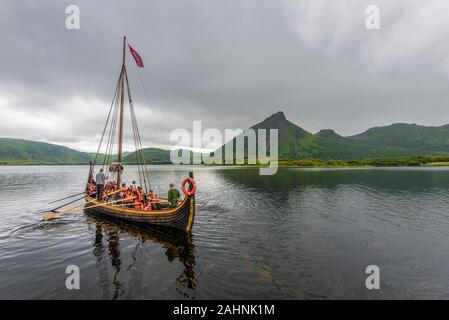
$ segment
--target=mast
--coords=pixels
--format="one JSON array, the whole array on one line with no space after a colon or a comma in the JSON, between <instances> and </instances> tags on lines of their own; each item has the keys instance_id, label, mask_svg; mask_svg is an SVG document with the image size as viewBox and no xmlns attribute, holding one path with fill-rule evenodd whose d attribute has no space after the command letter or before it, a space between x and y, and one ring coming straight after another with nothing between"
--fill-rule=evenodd
<instances>
[{"instance_id":1,"label":"mast","mask_svg":"<svg viewBox=\"0 0 449 320\"><path fill-rule=\"evenodd\" d=\"M121 95L120 106L119 129L118 152L118 162L122 164L122 153L123 133L124 111L124 84L125 78L124 76L126 71L125 70L125 64L126 42L126 35L123 39L123 57L122 68L120 77L121 81ZM120 187L120 179L121 173L119 170L117 173L117 189L121 188Z\"/></svg>"}]
</instances>

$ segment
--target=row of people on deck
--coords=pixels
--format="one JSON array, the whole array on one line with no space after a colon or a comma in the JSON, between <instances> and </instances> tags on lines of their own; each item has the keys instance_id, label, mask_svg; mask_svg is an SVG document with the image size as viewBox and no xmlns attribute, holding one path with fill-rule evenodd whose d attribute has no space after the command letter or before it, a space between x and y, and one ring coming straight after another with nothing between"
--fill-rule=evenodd
<instances>
[{"instance_id":1,"label":"row of people on deck","mask_svg":"<svg viewBox=\"0 0 449 320\"><path fill-rule=\"evenodd\" d=\"M104 201L130 208L141 210L150 211L159 209L160 205L160 198L152 189L145 193L141 186L136 186L136 182L128 186L124 182L118 191L117 186L114 182L106 182L107 178L104 176L103 169L100 169L100 171L96 176L96 183L92 183L88 185L88 190L89 194L97 194L97 201ZM168 192L168 203L170 208L177 207L181 198L179 190L175 188L174 184L170 182L170 189Z\"/></svg>"},{"instance_id":2,"label":"row of people on deck","mask_svg":"<svg viewBox=\"0 0 449 320\"><path fill-rule=\"evenodd\" d=\"M110 202L112 204L118 203L124 207L132 208L149 211L156 210L160 201L159 196L152 190L145 192L140 186L136 187L134 181L133 184L128 186L123 182L119 191L114 183L109 182L104 185L104 188L98 188L98 185L92 184L89 185L88 190L90 194L97 194L97 200L100 201Z\"/></svg>"}]
</instances>

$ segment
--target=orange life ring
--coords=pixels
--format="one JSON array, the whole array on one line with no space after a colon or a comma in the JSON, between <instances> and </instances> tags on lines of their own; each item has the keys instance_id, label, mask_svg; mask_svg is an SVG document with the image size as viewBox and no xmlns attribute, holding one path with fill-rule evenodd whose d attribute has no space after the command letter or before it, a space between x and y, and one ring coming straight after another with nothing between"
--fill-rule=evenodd
<instances>
[{"instance_id":1,"label":"orange life ring","mask_svg":"<svg viewBox=\"0 0 449 320\"><path fill-rule=\"evenodd\" d=\"M185 179L182 184L182 189L185 195L188 196L193 196L191 195L195 194L196 188L197 187L196 184L195 180L192 178L189 177ZM193 186L191 190L189 192L185 187L187 182L190 182L192 185Z\"/></svg>"}]
</instances>

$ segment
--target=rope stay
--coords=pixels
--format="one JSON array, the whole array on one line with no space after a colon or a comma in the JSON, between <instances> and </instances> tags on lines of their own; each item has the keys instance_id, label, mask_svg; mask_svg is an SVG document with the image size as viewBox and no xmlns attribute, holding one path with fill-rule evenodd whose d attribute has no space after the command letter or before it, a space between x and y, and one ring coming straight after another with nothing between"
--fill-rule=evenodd
<instances>
[{"instance_id":1,"label":"rope stay","mask_svg":"<svg viewBox=\"0 0 449 320\"><path fill-rule=\"evenodd\" d=\"M114 154L114 147L116 143L117 130L119 119L120 101L119 96L126 93L128 98L131 117L132 130L134 143L136 160L140 186L144 188L146 193L151 189L151 185L149 176L149 172L143 149L140 133L137 123L137 119L130 90L126 67L122 66L119 78L115 90L114 94L100 141L92 166L92 168L96 165L104 142L105 146L101 166L105 172L106 177L111 181L116 180L118 174L113 168L111 171L111 165L115 164L119 165L123 165L123 163L117 164L116 154ZM124 87L120 86L121 81L126 81L126 92ZM107 135L107 139L105 139L105 135Z\"/></svg>"},{"instance_id":2,"label":"rope stay","mask_svg":"<svg viewBox=\"0 0 449 320\"><path fill-rule=\"evenodd\" d=\"M134 65L138 78L143 90L145 96L147 101L149 111L153 116L156 121L155 120L157 127L159 136L162 142L164 141L164 137L162 133L163 132L160 125L161 120L157 117L157 113L153 111L153 109L151 106L151 104L148 92L145 86L139 70L137 66L138 65Z\"/></svg>"},{"instance_id":3,"label":"rope stay","mask_svg":"<svg viewBox=\"0 0 449 320\"><path fill-rule=\"evenodd\" d=\"M113 106L117 96L117 94L120 86L121 74L118 80L113 98L106 121L102 134L98 148L92 165L95 166L100 150L104 136L110 117Z\"/></svg>"},{"instance_id":4,"label":"rope stay","mask_svg":"<svg viewBox=\"0 0 449 320\"><path fill-rule=\"evenodd\" d=\"M139 179L143 179L144 183L143 184L146 192L151 189L151 185L146 161L141 140L140 134L137 123L137 119L135 113L133 102L130 91L129 83L126 68L124 72L127 88L127 90L130 108L131 119L133 130L134 139L136 151L136 158L139 170Z\"/></svg>"}]
</instances>

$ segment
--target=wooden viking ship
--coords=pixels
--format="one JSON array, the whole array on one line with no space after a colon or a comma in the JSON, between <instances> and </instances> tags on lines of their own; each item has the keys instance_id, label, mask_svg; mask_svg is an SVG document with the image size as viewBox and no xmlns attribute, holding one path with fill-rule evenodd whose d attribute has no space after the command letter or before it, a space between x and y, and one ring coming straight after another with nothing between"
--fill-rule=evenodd
<instances>
[{"instance_id":1,"label":"wooden viking ship","mask_svg":"<svg viewBox=\"0 0 449 320\"><path fill-rule=\"evenodd\" d=\"M106 140L106 150L103 155L102 167L106 173L107 180L116 186L115 190L120 190L125 172L123 161L123 146L125 102L125 95L127 95L131 117L139 179L139 184L142 191L149 192L151 188L147 163L144 155L131 95L125 62L127 41L125 36L123 42L123 61L113 100L109 112L95 159L90 165L88 179L84 196L86 202L85 207L85 212L108 218L142 226L170 227L190 232L193 225L195 214L195 198L196 184L193 178L193 172L190 172L188 177L182 182L184 197L177 207L168 209L168 201L162 198L154 206L153 210L145 210L124 205L121 200L105 202L97 200L95 194L90 193L90 188L95 182L93 178L102 145ZM128 44L130 50L139 67L144 67L140 57L132 47ZM116 130L118 126L118 140L116 144ZM117 157L113 152L117 146ZM103 138L108 131L107 140Z\"/></svg>"}]
</instances>

